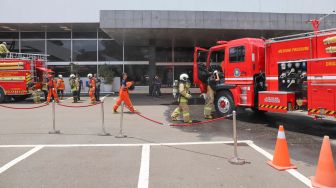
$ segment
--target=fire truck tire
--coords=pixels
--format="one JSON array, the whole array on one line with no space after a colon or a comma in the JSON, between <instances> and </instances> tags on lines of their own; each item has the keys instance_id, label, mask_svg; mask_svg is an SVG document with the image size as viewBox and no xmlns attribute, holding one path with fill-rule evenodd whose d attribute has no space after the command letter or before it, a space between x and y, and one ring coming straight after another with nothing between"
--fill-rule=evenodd
<instances>
[{"instance_id":1,"label":"fire truck tire","mask_svg":"<svg viewBox=\"0 0 336 188\"><path fill-rule=\"evenodd\" d=\"M5 98L5 95L3 90L2 89L1 87L0 89L0 103L4 102Z\"/></svg>"},{"instance_id":2,"label":"fire truck tire","mask_svg":"<svg viewBox=\"0 0 336 188\"><path fill-rule=\"evenodd\" d=\"M19 95L17 96L13 96L13 99L17 102L25 100L28 96L24 95Z\"/></svg>"},{"instance_id":3,"label":"fire truck tire","mask_svg":"<svg viewBox=\"0 0 336 188\"><path fill-rule=\"evenodd\" d=\"M236 109L233 98L230 92L226 91L221 91L217 93L214 103L215 107L216 110L219 115L223 116L227 115L232 114L232 111Z\"/></svg>"}]
</instances>

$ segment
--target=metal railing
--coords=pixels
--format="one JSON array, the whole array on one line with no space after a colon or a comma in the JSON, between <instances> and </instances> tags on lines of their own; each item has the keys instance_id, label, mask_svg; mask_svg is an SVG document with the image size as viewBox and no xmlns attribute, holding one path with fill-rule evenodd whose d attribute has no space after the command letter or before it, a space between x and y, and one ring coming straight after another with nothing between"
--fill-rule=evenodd
<instances>
[{"instance_id":1,"label":"metal railing","mask_svg":"<svg viewBox=\"0 0 336 188\"><path fill-rule=\"evenodd\" d=\"M324 35L330 33L335 33L336 35L336 28L331 28L333 29L322 30L318 31L317 34L313 32L309 32L296 34L284 36L271 38L267 40L268 42L269 43L277 41L289 40L299 38L303 38L310 37L316 35Z\"/></svg>"},{"instance_id":2,"label":"metal railing","mask_svg":"<svg viewBox=\"0 0 336 188\"><path fill-rule=\"evenodd\" d=\"M7 53L5 58L8 59L13 59L30 60L38 60L47 61L47 57L50 55L40 54L23 53L10 52L8 53Z\"/></svg>"}]
</instances>

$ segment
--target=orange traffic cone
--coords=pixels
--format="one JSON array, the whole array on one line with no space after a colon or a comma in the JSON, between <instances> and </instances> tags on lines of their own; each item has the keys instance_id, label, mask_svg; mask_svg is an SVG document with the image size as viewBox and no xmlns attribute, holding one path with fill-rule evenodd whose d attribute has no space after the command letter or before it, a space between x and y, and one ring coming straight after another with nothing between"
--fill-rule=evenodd
<instances>
[{"instance_id":1,"label":"orange traffic cone","mask_svg":"<svg viewBox=\"0 0 336 188\"><path fill-rule=\"evenodd\" d=\"M282 170L293 169L297 168L296 166L291 164L288 149L287 143L283 126L282 125L278 127L280 128L279 129L276 144L273 159L273 161L268 161L267 163L271 166L278 170Z\"/></svg>"},{"instance_id":2,"label":"orange traffic cone","mask_svg":"<svg viewBox=\"0 0 336 188\"><path fill-rule=\"evenodd\" d=\"M314 187L321 188L336 188L336 175L333 158L332 152L330 144L329 137L328 136L324 136L323 142L321 147L319 159L317 167L316 174L314 177L311 177L312 186Z\"/></svg>"}]
</instances>

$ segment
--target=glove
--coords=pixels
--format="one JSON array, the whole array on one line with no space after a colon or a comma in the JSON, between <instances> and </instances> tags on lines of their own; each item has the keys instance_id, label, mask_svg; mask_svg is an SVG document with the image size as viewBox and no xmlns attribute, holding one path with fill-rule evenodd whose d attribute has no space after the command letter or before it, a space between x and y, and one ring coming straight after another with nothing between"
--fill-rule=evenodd
<instances>
[{"instance_id":1,"label":"glove","mask_svg":"<svg viewBox=\"0 0 336 188\"><path fill-rule=\"evenodd\" d=\"M186 95L187 99L191 99L192 97L192 95L188 94Z\"/></svg>"},{"instance_id":2,"label":"glove","mask_svg":"<svg viewBox=\"0 0 336 188\"><path fill-rule=\"evenodd\" d=\"M199 96L201 97L205 98L203 99L206 100L206 95L207 94L203 93Z\"/></svg>"}]
</instances>

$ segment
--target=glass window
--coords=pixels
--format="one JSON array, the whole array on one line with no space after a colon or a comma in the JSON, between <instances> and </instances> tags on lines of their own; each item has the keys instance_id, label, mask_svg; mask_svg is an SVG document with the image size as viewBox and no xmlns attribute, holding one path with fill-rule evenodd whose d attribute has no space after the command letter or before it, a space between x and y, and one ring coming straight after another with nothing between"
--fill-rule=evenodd
<instances>
[{"instance_id":1,"label":"glass window","mask_svg":"<svg viewBox=\"0 0 336 188\"><path fill-rule=\"evenodd\" d=\"M44 54L45 52L45 41L43 40L22 40L21 43L21 52L24 53L35 53Z\"/></svg>"},{"instance_id":2,"label":"glass window","mask_svg":"<svg viewBox=\"0 0 336 188\"><path fill-rule=\"evenodd\" d=\"M73 61L97 61L97 41L95 40L73 40Z\"/></svg>"},{"instance_id":3,"label":"glass window","mask_svg":"<svg viewBox=\"0 0 336 188\"><path fill-rule=\"evenodd\" d=\"M212 51L210 55L210 65L213 70L221 70L221 64L224 60L225 55L225 51L224 50L220 50L218 51Z\"/></svg>"},{"instance_id":4,"label":"glass window","mask_svg":"<svg viewBox=\"0 0 336 188\"><path fill-rule=\"evenodd\" d=\"M84 65L70 64L70 69L72 65L72 70L71 72L75 74L79 74L82 77L87 77L87 76L89 73L94 74L98 73L97 72L97 65Z\"/></svg>"},{"instance_id":5,"label":"glass window","mask_svg":"<svg viewBox=\"0 0 336 188\"><path fill-rule=\"evenodd\" d=\"M24 39L44 39L45 37L45 32L21 32L21 38Z\"/></svg>"},{"instance_id":6,"label":"glass window","mask_svg":"<svg viewBox=\"0 0 336 188\"><path fill-rule=\"evenodd\" d=\"M91 38L92 39L96 39L97 37L97 32L73 32L73 38L78 39L82 38L85 39Z\"/></svg>"},{"instance_id":7,"label":"glass window","mask_svg":"<svg viewBox=\"0 0 336 188\"><path fill-rule=\"evenodd\" d=\"M67 38L70 39L71 37L71 32L47 32L47 38L50 39L54 38L59 39Z\"/></svg>"},{"instance_id":8,"label":"glass window","mask_svg":"<svg viewBox=\"0 0 336 188\"><path fill-rule=\"evenodd\" d=\"M162 87L172 87L173 81L174 83L173 72L173 67L171 66L157 66L156 69L157 74L162 83Z\"/></svg>"},{"instance_id":9,"label":"glass window","mask_svg":"<svg viewBox=\"0 0 336 188\"><path fill-rule=\"evenodd\" d=\"M98 49L99 61L122 61L122 45L113 40L99 40L98 47Z\"/></svg>"},{"instance_id":10,"label":"glass window","mask_svg":"<svg viewBox=\"0 0 336 188\"><path fill-rule=\"evenodd\" d=\"M148 47L142 46L125 46L125 61L148 61L149 59L149 51Z\"/></svg>"},{"instance_id":11,"label":"glass window","mask_svg":"<svg viewBox=\"0 0 336 188\"><path fill-rule=\"evenodd\" d=\"M184 73L188 74L189 78L189 79L191 82L192 84L193 82L193 65L185 65L181 66L174 66L174 75L175 79L179 78L180 74ZM195 87L193 83L191 86L194 87Z\"/></svg>"},{"instance_id":12,"label":"glass window","mask_svg":"<svg viewBox=\"0 0 336 188\"><path fill-rule=\"evenodd\" d=\"M235 62L244 62L245 60L245 46L240 46L236 47L233 47L229 49L229 58L230 62L234 63Z\"/></svg>"},{"instance_id":13,"label":"glass window","mask_svg":"<svg viewBox=\"0 0 336 188\"><path fill-rule=\"evenodd\" d=\"M98 35L99 39L111 39L111 37L103 31L99 30Z\"/></svg>"},{"instance_id":14,"label":"glass window","mask_svg":"<svg viewBox=\"0 0 336 188\"><path fill-rule=\"evenodd\" d=\"M157 47L156 50L156 62L172 62L172 48L170 47Z\"/></svg>"},{"instance_id":15,"label":"glass window","mask_svg":"<svg viewBox=\"0 0 336 188\"><path fill-rule=\"evenodd\" d=\"M210 63L216 65L221 64L224 60L224 50L219 50L221 51L212 51L210 55Z\"/></svg>"},{"instance_id":16,"label":"glass window","mask_svg":"<svg viewBox=\"0 0 336 188\"><path fill-rule=\"evenodd\" d=\"M49 55L48 60L51 61L70 61L71 57L71 41L69 40L48 40L47 43L47 54Z\"/></svg>"},{"instance_id":17,"label":"glass window","mask_svg":"<svg viewBox=\"0 0 336 188\"><path fill-rule=\"evenodd\" d=\"M174 48L175 63L176 62L193 62L193 60L194 48L192 47L178 47Z\"/></svg>"},{"instance_id":18,"label":"glass window","mask_svg":"<svg viewBox=\"0 0 336 188\"><path fill-rule=\"evenodd\" d=\"M59 75L60 74L64 77L69 77L71 68L70 67L69 65L56 65L58 66L52 65L53 66L49 66L47 67L55 72L55 75Z\"/></svg>"},{"instance_id":19,"label":"glass window","mask_svg":"<svg viewBox=\"0 0 336 188\"><path fill-rule=\"evenodd\" d=\"M98 65L98 69L99 77L102 77L106 82L110 84L113 80L114 77L121 77L123 71L122 70L122 65L115 65L106 64L102 65Z\"/></svg>"},{"instance_id":20,"label":"glass window","mask_svg":"<svg viewBox=\"0 0 336 188\"><path fill-rule=\"evenodd\" d=\"M19 52L19 40L5 39L1 40L0 39L0 44L1 42L5 42L7 43L7 47L10 52Z\"/></svg>"},{"instance_id":21,"label":"glass window","mask_svg":"<svg viewBox=\"0 0 336 188\"><path fill-rule=\"evenodd\" d=\"M19 33L17 32L0 32L0 37L0 41L2 41L1 39L18 39L19 37Z\"/></svg>"},{"instance_id":22,"label":"glass window","mask_svg":"<svg viewBox=\"0 0 336 188\"><path fill-rule=\"evenodd\" d=\"M129 79L135 82L135 85L141 86L148 85L148 80L146 80L146 75L148 78L148 72L149 66L147 65L125 65L125 71L128 75Z\"/></svg>"}]
</instances>

